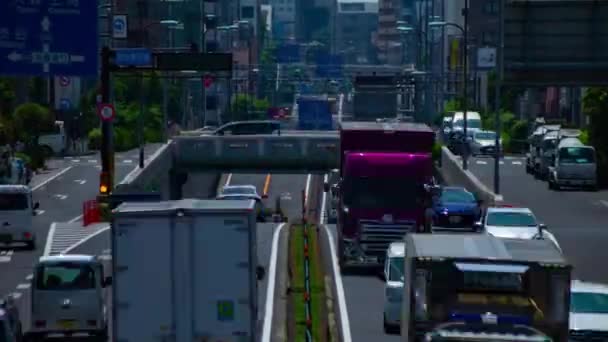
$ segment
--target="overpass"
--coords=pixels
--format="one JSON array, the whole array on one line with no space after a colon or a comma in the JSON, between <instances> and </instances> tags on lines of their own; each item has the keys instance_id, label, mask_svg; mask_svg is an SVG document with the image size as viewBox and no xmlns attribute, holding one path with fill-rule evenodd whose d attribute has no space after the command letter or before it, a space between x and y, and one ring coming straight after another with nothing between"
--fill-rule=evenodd
<instances>
[{"instance_id":1,"label":"overpass","mask_svg":"<svg viewBox=\"0 0 608 342\"><path fill-rule=\"evenodd\" d=\"M182 186L186 182L189 173L195 172L219 174L228 172L239 173L311 174L323 174L330 170L339 166L339 135L337 131L282 131L280 135L202 136L179 136L170 141L149 158L144 168L135 170L116 186L114 193L118 194L122 193L145 192L152 190L161 192L163 199L180 199L182 195Z\"/></svg>"}]
</instances>

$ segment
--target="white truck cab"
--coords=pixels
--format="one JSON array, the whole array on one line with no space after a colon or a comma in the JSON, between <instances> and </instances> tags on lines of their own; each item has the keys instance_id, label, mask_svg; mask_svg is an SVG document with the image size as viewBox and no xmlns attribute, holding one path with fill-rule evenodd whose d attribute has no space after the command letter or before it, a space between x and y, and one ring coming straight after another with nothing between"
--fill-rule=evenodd
<instances>
[{"instance_id":1,"label":"white truck cab","mask_svg":"<svg viewBox=\"0 0 608 342\"><path fill-rule=\"evenodd\" d=\"M96 256L86 255L57 255L41 257L35 268L31 284L31 326L27 336L34 339L46 336L50 334L60 334L67 337L84 333L107 340L106 287L111 285L111 277L105 278L101 261Z\"/></svg>"},{"instance_id":2,"label":"white truck cab","mask_svg":"<svg viewBox=\"0 0 608 342\"><path fill-rule=\"evenodd\" d=\"M402 309L402 300L404 280L404 269L405 247L404 242L394 242L389 245L385 260L383 277L385 281L385 291L383 324L385 333L398 333L400 328Z\"/></svg>"},{"instance_id":3,"label":"white truck cab","mask_svg":"<svg viewBox=\"0 0 608 342\"><path fill-rule=\"evenodd\" d=\"M33 218L36 214L36 211L39 207L39 203L34 203L31 188L25 185L0 185L0 244L24 243L31 250L35 249L35 243L36 239L33 227Z\"/></svg>"},{"instance_id":4,"label":"white truck cab","mask_svg":"<svg viewBox=\"0 0 608 342\"><path fill-rule=\"evenodd\" d=\"M15 303L13 296L9 295L4 299L0 299L0 342L21 342L22 338L22 328L18 309Z\"/></svg>"}]
</instances>

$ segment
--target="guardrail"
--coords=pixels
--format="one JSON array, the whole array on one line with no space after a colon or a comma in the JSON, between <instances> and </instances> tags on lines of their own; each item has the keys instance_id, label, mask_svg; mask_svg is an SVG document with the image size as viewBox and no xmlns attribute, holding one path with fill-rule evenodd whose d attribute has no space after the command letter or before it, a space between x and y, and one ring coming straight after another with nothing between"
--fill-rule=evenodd
<instances>
[{"instance_id":1,"label":"guardrail","mask_svg":"<svg viewBox=\"0 0 608 342\"><path fill-rule=\"evenodd\" d=\"M439 172L446 183L450 184L463 186L476 195L477 199L482 200L486 206L491 206L503 201L502 196L494 193L487 187L469 170L464 170L461 164L461 160L457 158L448 148L444 146L441 151L441 158Z\"/></svg>"}]
</instances>

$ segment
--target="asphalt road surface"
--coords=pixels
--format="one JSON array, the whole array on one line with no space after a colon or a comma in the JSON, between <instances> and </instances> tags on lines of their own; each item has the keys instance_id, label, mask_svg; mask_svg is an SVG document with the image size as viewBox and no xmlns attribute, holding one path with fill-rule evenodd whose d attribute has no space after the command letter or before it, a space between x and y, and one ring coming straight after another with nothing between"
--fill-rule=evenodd
<instances>
[{"instance_id":1,"label":"asphalt road surface","mask_svg":"<svg viewBox=\"0 0 608 342\"><path fill-rule=\"evenodd\" d=\"M24 250L17 245L7 246L0 246L0 296L12 294L17 300L22 312L27 312L28 306L24 299L29 296L29 290L32 268L44 251L51 222L77 220L82 213L82 205L84 201L94 199L98 191L99 174L101 167L98 153L86 156L61 158L49 161L47 171L34 176L31 185L33 192L34 201L40 203L40 207L34 219L34 228L37 246L34 251ZM116 154L116 177L118 181L130 172L137 164L138 151L128 151ZM154 152L160 145L157 144L146 146L146 157ZM61 236L56 242L60 243Z\"/></svg>"}]
</instances>

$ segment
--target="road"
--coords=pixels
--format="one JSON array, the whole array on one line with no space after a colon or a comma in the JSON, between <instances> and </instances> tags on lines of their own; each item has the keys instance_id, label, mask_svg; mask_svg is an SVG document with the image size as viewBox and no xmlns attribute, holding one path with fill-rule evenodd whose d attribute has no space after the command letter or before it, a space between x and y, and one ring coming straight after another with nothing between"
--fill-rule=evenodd
<instances>
[{"instance_id":1,"label":"road","mask_svg":"<svg viewBox=\"0 0 608 342\"><path fill-rule=\"evenodd\" d=\"M506 202L515 205L529 207L543 223L547 224L549 230L554 233L568 259L574 266L574 274L578 279L608 283L608 271L597 267L598 260L608 260L608 249L604 248L608 240L608 190L593 192L578 190L553 191L548 189L547 182L537 179L525 173L525 158L506 156L501 165L501 192ZM485 184L493 189L493 158L472 158L469 169Z\"/></svg>"},{"instance_id":2,"label":"road","mask_svg":"<svg viewBox=\"0 0 608 342\"><path fill-rule=\"evenodd\" d=\"M28 291L32 267L44 251L51 223L57 221L78 220L82 212L82 204L85 200L94 199L98 191L99 173L101 168L99 154L93 154L88 156L59 158L50 160L48 164L48 170L34 176L31 185L33 192L34 201L40 203L40 208L34 218L34 224L33 228L36 235L37 248L33 251L28 251L16 246L4 246L0 251L0 272L2 276L0 284L0 295L13 294L16 299L20 300ZM137 164L138 152L134 150L116 154L116 160L115 164L117 180L123 179ZM61 245L66 240L72 241L75 232L61 231L54 235L53 244ZM146 157L154 152L160 145L152 144L146 147Z\"/></svg>"}]
</instances>

